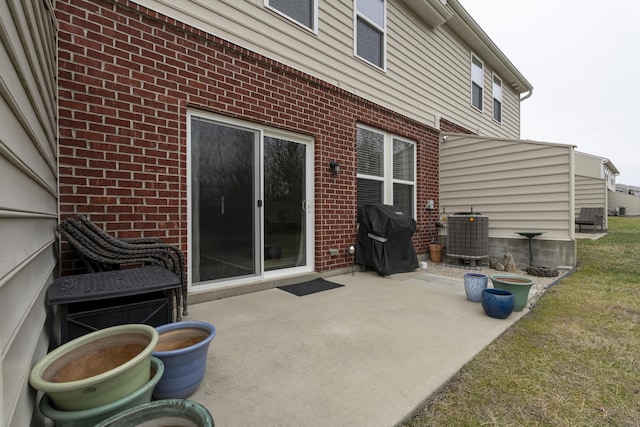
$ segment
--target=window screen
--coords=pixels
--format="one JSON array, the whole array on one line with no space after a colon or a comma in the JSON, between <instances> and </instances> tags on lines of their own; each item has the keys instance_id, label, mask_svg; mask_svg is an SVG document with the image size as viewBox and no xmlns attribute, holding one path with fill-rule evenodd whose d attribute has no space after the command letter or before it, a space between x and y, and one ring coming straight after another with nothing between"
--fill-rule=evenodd
<instances>
[{"instance_id":1,"label":"window screen","mask_svg":"<svg viewBox=\"0 0 640 427\"><path fill-rule=\"evenodd\" d=\"M360 57L381 68L384 68L385 36L385 0L356 0L356 54Z\"/></svg>"},{"instance_id":2,"label":"window screen","mask_svg":"<svg viewBox=\"0 0 640 427\"><path fill-rule=\"evenodd\" d=\"M493 76L493 119L499 122L502 122L502 82L497 76Z\"/></svg>"},{"instance_id":3,"label":"window screen","mask_svg":"<svg viewBox=\"0 0 640 427\"><path fill-rule=\"evenodd\" d=\"M267 5L277 10L288 17L306 27L313 30L314 28L314 0L267 0Z\"/></svg>"},{"instance_id":4,"label":"window screen","mask_svg":"<svg viewBox=\"0 0 640 427\"><path fill-rule=\"evenodd\" d=\"M472 104L476 109L482 110L483 104L483 97L484 75L483 63L476 57L472 55L471 75L472 85Z\"/></svg>"}]
</instances>

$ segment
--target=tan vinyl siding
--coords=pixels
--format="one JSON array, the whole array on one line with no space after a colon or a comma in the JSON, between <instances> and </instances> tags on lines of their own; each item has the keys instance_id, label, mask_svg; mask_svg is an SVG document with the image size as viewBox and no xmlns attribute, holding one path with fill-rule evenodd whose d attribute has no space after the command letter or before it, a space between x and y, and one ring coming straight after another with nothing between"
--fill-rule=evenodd
<instances>
[{"instance_id":1,"label":"tan vinyl siding","mask_svg":"<svg viewBox=\"0 0 640 427\"><path fill-rule=\"evenodd\" d=\"M35 409L35 396L27 381L31 366L47 352L51 317L47 313L44 299L46 287L53 280L57 264L54 229L57 222L57 210L56 81L55 39L56 27L51 5L46 2L11 1L2 0L0 18L0 113L3 120L0 133L0 210L0 328L0 425L30 426Z\"/></svg>"},{"instance_id":2,"label":"tan vinyl siding","mask_svg":"<svg viewBox=\"0 0 640 427\"><path fill-rule=\"evenodd\" d=\"M603 159L598 157L583 153L579 152L575 152L575 162L576 166L575 171L576 175L580 175L588 177L597 178L603 178L602 171L602 163Z\"/></svg>"},{"instance_id":3,"label":"tan vinyl siding","mask_svg":"<svg viewBox=\"0 0 640 427\"><path fill-rule=\"evenodd\" d=\"M607 213L607 185L605 180L601 178L596 178L589 176L580 175L576 174L575 179L575 217L578 218L580 214L580 209L584 207L602 207ZM607 221L605 216L605 229L607 225ZM578 160L578 156L576 156L576 161Z\"/></svg>"},{"instance_id":4,"label":"tan vinyl siding","mask_svg":"<svg viewBox=\"0 0 640 427\"><path fill-rule=\"evenodd\" d=\"M493 71L485 65L485 108L481 114L470 106L470 49L448 30L446 24L431 30L412 10L398 0L389 0L387 11L387 70L383 71L354 56L353 1L319 2L318 35L305 29L263 6L263 1L195 1L141 0L140 4L210 33L291 66L400 113L436 127L441 117L479 133L512 138L519 138L519 94L503 83L503 124L492 121L491 75Z\"/></svg>"},{"instance_id":5,"label":"tan vinyl siding","mask_svg":"<svg viewBox=\"0 0 640 427\"><path fill-rule=\"evenodd\" d=\"M445 134L448 139L440 144L440 207L450 213L474 211L489 216L489 237L514 238L517 230L542 230L546 232L542 239L571 240L572 221L572 147L567 145Z\"/></svg>"},{"instance_id":6,"label":"tan vinyl siding","mask_svg":"<svg viewBox=\"0 0 640 427\"><path fill-rule=\"evenodd\" d=\"M578 215L581 207L604 207L607 196L606 183L603 179L580 175L576 174L575 181L575 197L576 215Z\"/></svg>"},{"instance_id":7,"label":"tan vinyl siding","mask_svg":"<svg viewBox=\"0 0 640 427\"><path fill-rule=\"evenodd\" d=\"M615 192L608 191L608 204L609 210L614 210L618 207L624 207L626 212L625 215L628 216L640 216L640 197L634 195L626 194Z\"/></svg>"}]
</instances>

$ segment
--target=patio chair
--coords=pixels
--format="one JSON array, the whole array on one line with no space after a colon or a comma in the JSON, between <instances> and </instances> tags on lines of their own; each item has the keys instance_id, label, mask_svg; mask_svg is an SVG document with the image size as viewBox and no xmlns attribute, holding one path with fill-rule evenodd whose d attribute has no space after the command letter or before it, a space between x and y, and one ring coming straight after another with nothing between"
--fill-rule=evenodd
<instances>
[{"instance_id":1,"label":"patio chair","mask_svg":"<svg viewBox=\"0 0 640 427\"><path fill-rule=\"evenodd\" d=\"M172 245L166 244L155 238L120 239L112 236L91 222L83 215L78 215L78 219L68 218L57 227L58 232L70 243L74 251L91 272L96 272L114 270L126 265L158 265L176 274L180 280L181 286L175 298L176 304L177 320L181 320L182 315L187 315L187 287L184 257L180 249Z\"/></svg>"}]
</instances>

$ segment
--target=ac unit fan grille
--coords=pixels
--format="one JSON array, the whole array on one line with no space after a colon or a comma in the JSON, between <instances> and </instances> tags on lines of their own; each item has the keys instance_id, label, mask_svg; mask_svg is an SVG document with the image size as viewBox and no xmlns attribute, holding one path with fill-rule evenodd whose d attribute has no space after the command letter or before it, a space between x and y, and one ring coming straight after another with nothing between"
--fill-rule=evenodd
<instances>
[{"instance_id":1,"label":"ac unit fan grille","mask_svg":"<svg viewBox=\"0 0 640 427\"><path fill-rule=\"evenodd\" d=\"M465 259L479 259L488 257L488 217L476 215L449 215L447 221L446 253L449 257Z\"/></svg>"}]
</instances>

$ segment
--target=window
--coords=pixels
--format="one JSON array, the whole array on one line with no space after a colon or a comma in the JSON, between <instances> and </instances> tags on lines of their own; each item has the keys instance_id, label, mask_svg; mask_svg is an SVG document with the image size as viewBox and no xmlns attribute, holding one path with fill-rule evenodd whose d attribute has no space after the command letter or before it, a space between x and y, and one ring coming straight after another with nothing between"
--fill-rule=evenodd
<instances>
[{"instance_id":1,"label":"window","mask_svg":"<svg viewBox=\"0 0 640 427\"><path fill-rule=\"evenodd\" d=\"M415 143L379 130L359 125L357 129L357 194L358 222L362 221L362 206L371 203L383 203L393 205L400 208L405 214L415 217L415 170L416 166Z\"/></svg>"},{"instance_id":2,"label":"window","mask_svg":"<svg viewBox=\"0 0 640 427\"><path fill-rule=\"evenodd\" d=\"M493 77L493 85L492 89L493 97L493 119L501 124L502 120L502 81L495 74Z\"/></svg>"},{"instance_id":3,"label":"window","mask_svg":"<svg viewBox=\"0 0 640 427\"><path fill-rule=\"evenodd\" d=\"M472 55L471 74L471 100L472 106L476 108L481 111L483 110L483 98L484 76L484 70L483 63L474 55Z\"/></svg>"},{"instance_id":4,"label":"window","mask_svg":"<svg viewBox=\"0 0 640 427\"><path fill-rule=\"evenodd\" d=\"M378 67L384 69L386 60L385 56L386 34L386 0L355 0L355 55Z\"/></svg>"},{"instance_id":5,"label":"window","mask_svg":"<svg viewBox=\"0 0 640 427\"><path fill-rule=\"evenodd\" d=\"M264 0L265 6L274 10L280 14L309 29L315 32L317 29L317 0Z\"/></svg>"}]
</instances>

